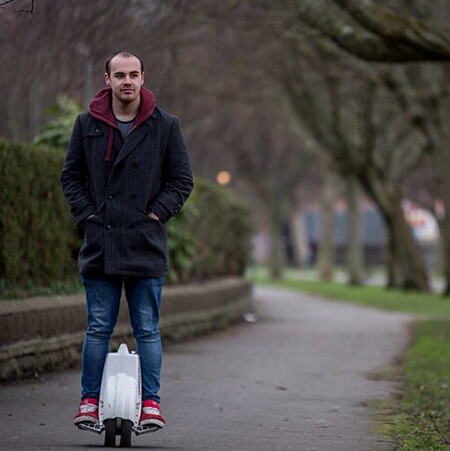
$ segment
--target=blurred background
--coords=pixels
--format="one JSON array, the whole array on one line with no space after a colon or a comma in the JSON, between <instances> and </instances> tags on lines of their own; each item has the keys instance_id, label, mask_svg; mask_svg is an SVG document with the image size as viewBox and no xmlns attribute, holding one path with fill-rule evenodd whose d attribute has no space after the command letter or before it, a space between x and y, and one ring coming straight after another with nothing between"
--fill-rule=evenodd
<instances>
[{"instance_id":1,"label":"blurred background","mask_svg":"<svg viewBox=\"0 0 450 451\"><path fill-rule=\"evenodd\" d=\"M358 22L358 16L342 5L358 2L241 0L208 1L204 0L79 0L70 2L50 0L2 0L0 11L0 135L9 141L58 147L62 156L76 115L85 110L94 93L104 87L104 64L109 55L120 50L135 52L145 61L146 87L153 91L160 107L180 117L196 176L233 193L249 207L240 213L252 220L251 248L246 263L267 267L272 278L281 277L286 268L312 269L321 280L332 280L338 267L350 284L365 284L371 277L388 286L426 290L433 286L447 294L450 275L450 228L444 212L450 207L449 90L450 69L445 52L434 38L450 17L450 4L437 0L390 0L382 3L403 17L430 20L437 33L422 37L418 31L408 42L374 26L370 32ZM5 264L0 270L3 278L9 277ZM426 43L422 47L411 44L422 39Z\"/></svg>"}]
</instances>

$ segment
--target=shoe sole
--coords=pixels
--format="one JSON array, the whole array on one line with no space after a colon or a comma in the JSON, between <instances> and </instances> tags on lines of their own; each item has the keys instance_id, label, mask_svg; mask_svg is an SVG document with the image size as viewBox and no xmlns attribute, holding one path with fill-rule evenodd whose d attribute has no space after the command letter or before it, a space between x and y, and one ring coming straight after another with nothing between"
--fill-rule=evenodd
<instances>
[{"instance_id":1,"label":"shoe sole","mask_svg":"<svg viewBox=\"0 0 450 451\"><path fill-rule=\"evenodd\" d=\"M94 424L98 423L98 419L94 418L91 416L80 416L73 420L74 424L77 425L80 423L90 423Z\"/></svg>"},{"instance_id":2,"label":"shoe sole","mask_svg":"<svg viewBox=\"0 0 450 451\"><path fill-rule=\"evenodd\" d=\"M159 420L153 419L155 420L147 420L142 423L139 424L140 426L145 427L153 427L153 426L157 427L161 429L164 427L165 423Z\"/></svg>"}]
</instances>

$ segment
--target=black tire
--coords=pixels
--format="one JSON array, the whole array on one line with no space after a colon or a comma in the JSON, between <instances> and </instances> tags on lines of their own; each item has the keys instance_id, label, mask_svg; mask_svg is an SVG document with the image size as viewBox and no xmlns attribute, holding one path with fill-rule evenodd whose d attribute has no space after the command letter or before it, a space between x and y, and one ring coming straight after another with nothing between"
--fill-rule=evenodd
<instances>
[{"instance_id":1,"label":"black tire","mask_svg":"<svg viewBox=\"0 0 450 451\"><path fill-rule=\"evenodd\" d=\"M120 441L120 447L130 447L131 445L132 428L133 424L132 421L128 420L122 420L121 436Z\"/></svg>"},{"instance_id":2,"label":"black tire","mask_svg":"<svg viewBox=\"0 0 450 451\"><path fill-rule=\"evenodd\" d=\"M105 421L105 435L104 446L107 447L115 447L116 445L116 423L115 419L109 419Z\"/></svg>"}]
</instances>

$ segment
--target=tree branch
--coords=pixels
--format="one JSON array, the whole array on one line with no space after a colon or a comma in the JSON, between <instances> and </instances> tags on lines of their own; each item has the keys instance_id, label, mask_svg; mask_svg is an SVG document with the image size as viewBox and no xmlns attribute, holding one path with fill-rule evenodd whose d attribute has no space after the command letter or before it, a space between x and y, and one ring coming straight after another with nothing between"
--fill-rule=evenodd
<instances>
[{"instance_id":1,"label":"tree branch","mask_svg":"<svg viewBox=\"0 0 450 451\"><path fill-rule=\"evenodd\" d=\"M441 61L450 59L450 30L439 26L431 22L407 16L401 21L402 17L389 9L390 14L397 20L392 22L386 21L386 7L380 13L375 4L368 0L333 0L337 5L342 3L341 12L343 8L348 14L341 14L329 5L321 0L296 0L297 10L300 19L317 29L343 49L363 59L373 61L399 62L414 61ZM370 4L378 12L378 16L373 16L370 21L363 12L358 15L356 9L348 9L343 5L352 5L360 3ZM403 33L397 29L401 24L410 30L403 31L404 36L401 40L397 37ZM381 16L385 22L382 35L378 29L382 28ZM433 48L433 43L439 43L438 48ZM418 39L422 35L428 38Z\"/></svg>"},{"instance_id":2,"label":"tree branch","mask_svg":"<svg viewBox=\"0 0 450 451\"><path fill-rule=\"evenodd\" d=\"M429 417L434 427L437 432L441 437L444 441L445 444L450 444L450 439L445 435L441 432L434 418L430 412Z\"/></svg>"},{"instance_id":3,"label":"tree branch","mask_svg":"<svg viewBox=\"0 0 450 451\"><path fill-rule=\"evenodd\" d=\"M372 32L382 37L402 43L416 49L437 57L450 57L450 28L428 20L418 18L411 15L401 14L394 11L371 0L332 0L343 8L359 23Z\"/></svg>"},{"instance_id":4,"label":"tree branch","mask_svg":"<svg viewBox=\"0 0 450 451\"><path fill-rule=\"evenodd\" d=\"M0 4L0 8L3 7L3 6L13 2L14 1L16 0L5 0L1 3Z\"/></svg>"},{"instance_id":5,"label":"tree branch","mask_svg":"<svg viewBox=\"0 0 450 451\"><path fill-rule=\"evenodd\" d=\"M420 103L415 101L411 95L412 89L403 72L397 71L395 74L391 72L383 72L379 71L380 77L384 82L387 88L396 94L397 99L402 109L406 114L411 124L416 128L421 131L428 141L427 151L437 150L440 146L439 136L426 111L421 107Z\"/></svg>"},{"instance_id":6,"label":"tree branch","mask_svg":"<svg viewBox=\"0 0 450 451\"><path fill-rule=\"evenodd\" d=\"M34 14L34 0L31 0L30 10L29 8L28 10L22 9L17 12L21 12L29 14ZM0 8L3 9L5 5L9 4L15 1L16 0L3 0L0 4Z\"/></svg>"}]
</instances>

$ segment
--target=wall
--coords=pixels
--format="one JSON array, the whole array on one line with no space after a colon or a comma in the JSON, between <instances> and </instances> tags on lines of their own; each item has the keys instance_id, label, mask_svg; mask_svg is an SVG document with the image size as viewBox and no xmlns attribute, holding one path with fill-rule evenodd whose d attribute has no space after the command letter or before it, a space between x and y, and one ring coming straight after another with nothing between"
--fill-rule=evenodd
<instances>
[{"instance_id":1,"label":"wall","mask_svg":"<svg viewBox=\"0 0 450 451\"><path fill-rule=\"evenodd\" d=\"M86 311L84 294L67 296L43 297L0 302L0 381L9 381L42 372L76 366L80 363L82 346L86 327ZM238 320L251 309L251 284L244 279L235 277L215 280L204 283L165 287L163 291L160 328L163 343L183 339L222 327ZM112 346L117 346L124 341L133 349L135 348L125 302L122 302L118 321L112 340Z\"/></svg>"}]
</instances>

